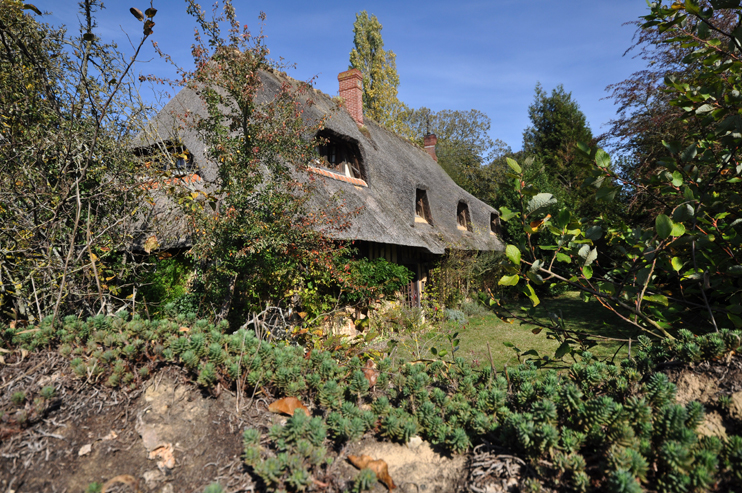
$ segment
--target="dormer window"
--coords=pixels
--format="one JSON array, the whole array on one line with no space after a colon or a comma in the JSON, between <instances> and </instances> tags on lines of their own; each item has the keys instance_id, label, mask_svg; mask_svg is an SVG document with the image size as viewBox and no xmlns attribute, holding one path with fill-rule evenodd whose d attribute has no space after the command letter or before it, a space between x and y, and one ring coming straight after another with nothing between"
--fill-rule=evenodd
<instances>
[{"instance_id":1,"label":"dormer window","mask_svg":"<svg viewBox=\"0 0 742 493\"><path fill-rule=\"evenodd\" d=\"M500 233L500 222L499 217L497 214L493 213L491 214L490 223L490 234L495 235L499 235Z\"/></svg>"},{"instance_id":2,"label":"dormer window","mask_svg":"<svg viewBox=\"0 0 742 493\"><path fill-rule=\"evenodd\" d=\"M314 162L317 166L327 169L342 176L364 180L366 179L357 143L342 139L328 132L323 132L318 135L319 144L317 148L319 158Z\"/></svg>"},{"instance_id":3,"label":"dormer window","mask_svg":"<svg viewBox=\"0 0 742 493\"><path fill-rule=\"evenodd\" d=\"M426 190L417 188L416 190L415 213L415 222L426 223L432 225L432 220Z\"/></svg>"},{"instance_id":4,"label":"dormer window","mask_svg":"<svg viewBox=\"0 0 742 493\"><path fill-rule=\"evenodd\" d=\"M459 230L468 231L472 231L471 219L469 211L468 204L462 201L458 203L457 210L457 226Z\"/></svg>"},{"instance_id":5,"label":"dormer window","mask_svg":"<svg viewBox=\"0 0 742 493\"><path fill-rule=\"evenodd\" d=\"M176 176L186 175L195 171L193 156L187 148L181 144L170 141L161 143L147 149L142 149L135 151L143 160L145 169L151 171L165 171Z\"/></svg>"}]
</instances>

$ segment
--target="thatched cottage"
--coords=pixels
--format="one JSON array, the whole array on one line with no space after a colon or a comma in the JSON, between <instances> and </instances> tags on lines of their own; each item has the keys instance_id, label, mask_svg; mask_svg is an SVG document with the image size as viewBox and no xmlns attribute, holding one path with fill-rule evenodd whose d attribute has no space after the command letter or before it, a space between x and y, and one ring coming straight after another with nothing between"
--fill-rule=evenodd
<instances>
[{"instance_id":1,"label":"thatched cottage","mask_svg":"<svg viewBox=\"0 0 742 493\"><path fill-rule=\"evenodd\" d=\"M353 240L361 253L371 259L383 257L389 261L407 266L414 272L417 292L430 264L450 249L477 250L503 250L499 232L499 213L458 186L436 162L436 135L428 135L422 148L363 117L361 75L359 70L352 69L339 75L339 94L347 111L338 111L332 98L316 90L311 95L314 104L304 111L307 118L317 119L325 115L329 116L325 128L318 133L328 142L319 148L320 159L315 160L308 171L323 177L319 185L322 194L341 194L349 210L360 210L340 239ZM137 137L135 146L143 152L156 146L166 147L180 157L176 166L181 172L180 182L192 186L209 183L217 178L217 164L206 159L204 145L193 130L185 128L178 116L190 112L203 112L203 104L194 90L186 88L180 91L149 124L148 129ZM286 76L266 71L261 74L263 85L258 97L266 100L278 92ZM186 246L187 238L169 237L161 230L158 234L161 243Z\"/></svg>"}]
</instances>

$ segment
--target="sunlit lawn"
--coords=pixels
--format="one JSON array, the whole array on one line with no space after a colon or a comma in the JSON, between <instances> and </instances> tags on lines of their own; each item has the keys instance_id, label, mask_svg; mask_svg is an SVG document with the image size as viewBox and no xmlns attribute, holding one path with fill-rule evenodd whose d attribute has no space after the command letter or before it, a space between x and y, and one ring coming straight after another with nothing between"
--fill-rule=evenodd
<instances>
[{"instance_id":1,"label":"sunlit lawn","mask_svg":"<svg viewBox=\"0 0 742 493\"><path fill-rule=\"evenodd\" d=\"M500 372L506 363L510 366L518 364L515 351L502 343L510 342L522 351L535 349L539 354L553 356L560 343L556 340L547 338L546 329L536 335L532 333L534 326L523 324L516 320L511 323L503 322L491 313L469 317L469 322L459 329L460 348L456 353L472 361L489 364L489 359L487 346L488 342L495 367ZM567 293L555 298L544 299L537 309L537 315L545 320L551 311L565 319L567 329L578 329L593 335L623 339L631 338L635 341L639 330L625 322L601 306L595 301L583 302L577 293ZM612 359L617 350L616 363L627 356L628 346L620 342L603 340L590 351L600 358ZM568 355L563 360L570 365L573 360ZM447 347L445 343L440 345Z\"/></svg>"}]
</instances>

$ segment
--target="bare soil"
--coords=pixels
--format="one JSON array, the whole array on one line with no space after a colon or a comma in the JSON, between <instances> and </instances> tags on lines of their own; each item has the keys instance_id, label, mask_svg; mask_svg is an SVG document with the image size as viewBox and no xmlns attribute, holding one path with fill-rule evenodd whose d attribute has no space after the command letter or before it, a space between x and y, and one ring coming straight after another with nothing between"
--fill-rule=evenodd
<instances>
[{"instance_id":1,"label":"bare soil","mask_svg":"<svg viewBox=\"0 0 742 493\"><path fill-rule=\"evenodd\" d=\"M113 478L120 478L106 490L154 492L199 492L211 482L219 481L232 492L253 491L255 486L240 459L242 430L250 423L258 423L269 416L255 405L238 413L234 397L225 391L217 398L203 392L174 367L163 368L139 390L129 392L109 389L73 378L66 360L52 353L30 355L22 361L0 368L0 409L6 411L0 421L0 492L84 492L92 482L105 483ZM33 405L45 385L54 385L56 392L50 403ZM12 402L12 395L23 391L27 397L22 405ZM170 451L175 462L165 460Z\"/></svg>"},{"instance_id":2,"label":"bare soil","mask_svg":"<svg viewBox=\"0 0 742 493\"><path fill-rule=\"evenodd\" d=\"M676 401L682 405L692 401L697 401L705 405L706 413L706 418L699 428L699 433L703 435L712 435L723 439L731 434L742 435L742 358L738 354L725 360L714 362L704 362L698 365L682 366L678 368L666 370L669 379L677 385ZM732 404L727 408L720 406L719 401L720 396L729 396Z\"/></svg>"}]
</instances>

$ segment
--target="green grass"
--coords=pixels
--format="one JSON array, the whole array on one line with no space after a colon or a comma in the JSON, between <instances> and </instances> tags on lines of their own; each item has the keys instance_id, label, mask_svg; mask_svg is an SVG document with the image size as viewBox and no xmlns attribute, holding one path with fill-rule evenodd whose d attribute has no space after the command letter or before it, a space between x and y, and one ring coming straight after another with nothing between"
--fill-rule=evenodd
<instances>
[{"instance_id":1,"label":"green grass","mask_svg":"<svg viewBox=\"0 0 742 493\"><path fill-rule=\"evenodd\" d=\"M466 324L459 329L460 348L456 355L483 364L489 364L487 344L489 343L495 368L500 372L506 364L512 366L518 363L515 351L502 344L509 341L522 351L534 349L541 355L553 356L560 343L553 339L548 339L546 329L536 335L532 332L535 326L524 324L517 320L510 323L504 322L491 313L472 316ZM552 299L544 299L535 312L542 320L546 320L550 312L555 313L563 318L568 329L577 329L592 335L624 339L631 337L634 341L639 333L635 327L625 322L593 300L586 303L581 300L578 293L569 292ZM611 358L623 343L603 340L590 351L600 358ZM616 361L626 357L628 348L624 344L617 356ZM572 359L567 355L563 360L571 365ZM448 328L455 324L448 323Z\"/></svg>"}]
</instances>

